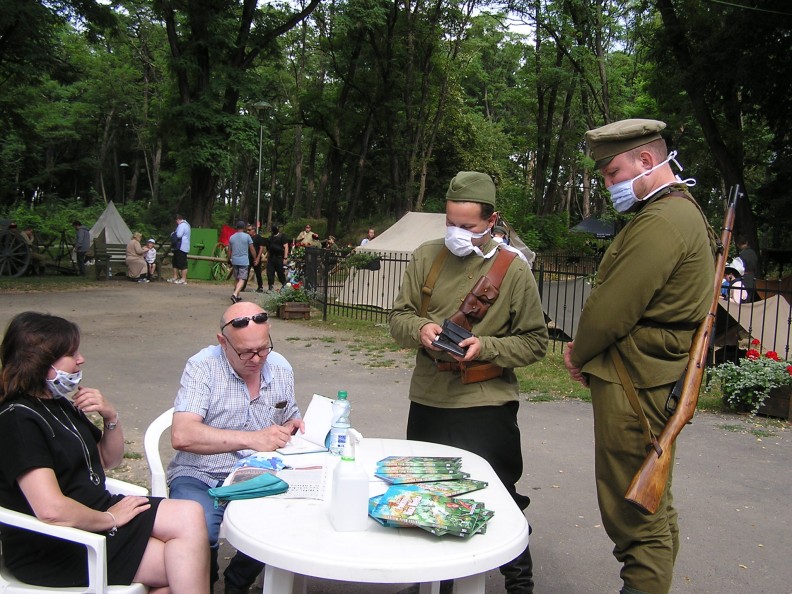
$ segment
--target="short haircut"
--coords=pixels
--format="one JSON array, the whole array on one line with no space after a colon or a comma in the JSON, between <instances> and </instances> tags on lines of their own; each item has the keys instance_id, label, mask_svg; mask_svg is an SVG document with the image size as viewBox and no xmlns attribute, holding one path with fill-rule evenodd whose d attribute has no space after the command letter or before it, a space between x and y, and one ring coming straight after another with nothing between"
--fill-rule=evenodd
<instances>
[{"instance_id":1,"label":"short haircut","mask_svg":"<svg viewBox=\"0 0 792 594\"><path fill-rule=\"evenodd\" d=\"M660 138L630 150L628 153L633 160L639 160L641 152L650 152L658 162L665 160L668 156L668 152L667 145L664 139Z\"/></svg>"}]
</instances>

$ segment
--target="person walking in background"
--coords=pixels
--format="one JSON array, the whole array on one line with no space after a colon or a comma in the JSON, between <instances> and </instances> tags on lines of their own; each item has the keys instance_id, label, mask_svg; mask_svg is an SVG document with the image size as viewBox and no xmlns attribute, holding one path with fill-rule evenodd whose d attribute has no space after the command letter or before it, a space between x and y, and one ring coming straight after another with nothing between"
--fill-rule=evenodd
<instances>
[{"instance_id":1,"label":"person walking in background","mask_svg":"<svg viewBox=\"0 0 792 594\"><path fill-rule=\"evenodd\" d=\"M679 529L671 492L672 470L656 514L644 514L623 498L644 460L648 447L642 426L646 421L654 435L660 435L672 413L667 405L669 393L685 369L695 331L708 312L713 299L715 247L718 241L700 208L671 168L676 152L669 153L661 133L666 124L657 120L631 119L612 123L586 132L586 141L616 210L637 213L618 234L601 261L597 274L598 283L585 303L574 341L567 344L563 358L571 378L590 388L594 417L596 491L604 528L614 544L613 554L621 564L622 594L664 594L670 591L675 560L679 549ZM674 447L662 454L669 457L668 468L674 469Z\"/></svg>"},{"instance_id":2,"label":"person walking in background","mask_svg":"<svg viewBox=\"0 0 792 594\"><path fill-rule=\"evenodd\" d=\"M191 247L190 243L191 227L181 214L177 214L175 218L177 225L173 235L177 241L178 245L178 249L173 249L173 278L167 281L176 284L187 284L187 278L188 268L187 255Z\"/></svg>"},{"instance_id":3,"label":"person walking in background","mask_svg":"<svg viewBox=\"0 0 792 594\"><path fill-rule=\"evenodd\" d=\"M232 303L237 303L242 300L239 295L246 283L249 275L250 270L249 261L255 258L255 254L253 240L250 235L246 230L247 225L245 221L239 220L236 225L237 231L230 237L229 242L230 256L229 261L232 267L232 280L234 283L234 289L231 298Z\"/></svg>"},{"instance_id":4,"label":"person walking in background","mask_svg":"<svg viewBox=\"0 0 792 594\"><path fill-rule=\"evenodd\" d=\"M446 196L446 239L427 241L416 250L404 274L402 286L389 315L390 333L401 347L418 349L409 391L410 404L406 438L454 446L476 453L488 461L520 509L526 509L531 500L517 491L516 484L523 472L522 450L517 415L520 400L519 387L514 368L528 365L543 358L547 350L548 334L537 286L528 264L514 249L495 242L490 235L498 217L495 209L496 189L491 177L480 172L461 172L451 180ZM505 578L505 590L510 594L529 594L533 592L533 566L530 551L527 547L520 555L499 569ZM470 292L483 276L498 274L499 296L477 320L461 312L460 304L471 297ZM451 355L434 345L445 320L458 315L463 316L473 335L457 344L467 351L464 356ZM477 378L467 376L467 370L481 371ZM426 287L430 275L435 279L432 287Z\"/></svg>"},{"instance_id":5,"label":"person walking in background","mask_svg":"<svg viewBox=\"0 0 792 594\"><path fill-rule=\"evenodd\" d=\"M282 289L287 283L284 267L284 263L289 255L289 240L287 236L280 232L278 227L273 225L271 230L272 232L267 244L267 251L268 255L267 262L267 269L268 291L274 290L274 282L276 273Z\"/></svg>"},{"instance_id":6,"label":"person walking in background","mask_svg":"<svg viewBox=\"0 0 792 594\"><path fill-rule=\"evenodd\" d=\"M147 264L147 278L150 282L154 277L156 273L156 262L157 252L155 246L155 239L149 238L147 241L147 250L144 256L144 258Z\"/></svg>"},{"instance_id":7,"label":"person walking in background","mask_svg":"<svg viewBox=\"0 0 792 594\"><path fill-rule=\"evenodd\" d=\"M90 249L91 244L90 231L78 220L73 220L72 225L76 231L75 250L75 255L79 276L86 276L85 263L87 258L87 254Z\"/></svg>"},{"instance_id":8,"label":"person walking in background","mask_svg":"<svg viewBox=\"0 0 792 594\"><path fill-rule=\"evenodd\" d=\"M360 244L362 246L366 245L367 244L372 240L374 239L375 235L375 231L373 228L369 228L366 237L363 238Z\"/></svg>"},{"instance_id":9,"label":"person walking in background","mask_svg":"<svg viewBox=\"0 0 792 594\"><path fill-rule=\"evenodd\" d=\"M264 255L264 249L266 242L264 238L257 232L255 226L248 224L247 231L253 242L253 246L255 257L251 256L249 262L250 267L253 269L257 283L256 293L262 293L263 291L262 264ZM245 288L248 281L246 279Z\"/></svg>"},{"instance_id":10,"label":"person walking in background","mask_svg":"<svg viewBox=\"0 0 792 594\"><path fill-rule=\"evenodd\" d=\"M255 303L243 302L230 306L222 316L217 339L219 344L207 347L189 359L183 372L175 402L171 438L173 447L177 452L168 467L167 475L171 500L190 499L200 503L204 510L210 545L212 586L219 579L218 554L219 531L226 505L217 505L207 492L209 488L220 486L239 460L258 451L271 452L286 445L294 432L306 430L294 397L294 373L288 361L274 349L267 313ZM238 551L224 571L226 594L247 594L264 564Z\"/></svg>"}]
</instances>

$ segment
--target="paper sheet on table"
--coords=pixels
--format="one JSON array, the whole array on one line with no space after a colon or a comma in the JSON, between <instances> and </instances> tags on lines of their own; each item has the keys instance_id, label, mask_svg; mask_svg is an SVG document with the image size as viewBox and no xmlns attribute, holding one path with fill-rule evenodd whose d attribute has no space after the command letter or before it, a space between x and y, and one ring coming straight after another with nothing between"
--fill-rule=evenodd
<instances>
[{"instance_id":1,"label":"paper sheet on table","mask_svg":"<svg viewBox=\"0 0 792 594\"><path fill-rule=\"evenodd\" d=\"M327 451L325 444L326 437L331 428L333 400L322 395L314 394L303 418L305 426L305 433L292 436L290 442L285 446L275 451L285 455Z\"/></svg>"}]
</instances>

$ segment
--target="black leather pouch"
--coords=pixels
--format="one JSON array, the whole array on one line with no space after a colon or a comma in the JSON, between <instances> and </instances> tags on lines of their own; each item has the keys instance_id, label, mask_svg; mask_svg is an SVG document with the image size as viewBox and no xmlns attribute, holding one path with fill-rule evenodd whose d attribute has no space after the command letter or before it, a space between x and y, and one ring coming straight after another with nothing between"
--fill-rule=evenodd
<instances>
[{"instance_id":1,"label":"black leather pouch","mask_svg":"<svg viewBox=\"0 0 792 594\"><path fill-rule=\"evenodd\" d=\"M459 346L458 343L474 335L457 324L447 319L443 323L441 334L431 343L435 346L442 349L457 355L463 358L467 349Z\"/></svg>"}]
</instances>

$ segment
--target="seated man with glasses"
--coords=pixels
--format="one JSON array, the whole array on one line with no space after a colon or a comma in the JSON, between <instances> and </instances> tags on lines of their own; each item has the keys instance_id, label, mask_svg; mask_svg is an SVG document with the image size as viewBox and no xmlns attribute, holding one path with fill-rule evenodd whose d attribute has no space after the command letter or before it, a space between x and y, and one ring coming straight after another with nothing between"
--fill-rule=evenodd
<instances>
[{"instance_id":1,"label":"seated man with glasses","mask_svg":"<svg viewBox=\"0 0 792 594\"><path fill-rule=\"evenodd\" d=\"M219 577L217 556L219 529L226 506L215 507L214 500L206 493L209 488L221 485L237 461L257 451L272 451L285 445L297 430L304 431L304 424L294 398L294 379L292 367L283 356L274 351L267 313L254 303L240 302L228 308L222 318L217 336L219 344L207 347L189 359L182 375L180 388L176 397L171 433L172 445L177 452L167 470L171 498L196 500L203 506L208 528L211 551L211 580L213 585ZM263 567L261 563L237 551L224 573L226 594L234 594L248 591Z\"/></svg>"}]
</instances>

